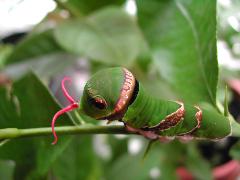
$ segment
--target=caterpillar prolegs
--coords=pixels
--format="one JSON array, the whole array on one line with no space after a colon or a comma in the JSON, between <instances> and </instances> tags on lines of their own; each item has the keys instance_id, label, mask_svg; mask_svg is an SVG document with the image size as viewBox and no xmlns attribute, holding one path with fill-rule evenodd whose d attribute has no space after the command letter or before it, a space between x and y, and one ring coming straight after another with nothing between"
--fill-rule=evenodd
<instances>
[{"instance_id":1,"label":"caterpillar prolegs","mask_svg":"<svg viewBox=\"0 0 240 180\"><path fill-rule=\"evenodd\" d=\"M71 104L71 105L60 111L55 115L52 124L52 129L55 136L55 143L57 137L54 130L54 124L58 116L65 112L78 108L79 113L85 114L97 120L110 120L108 121L118 120L124 123L127 129L127 130L136 132L143 135L148 138L153 139L160 139L163 137L182 137L205 138L214 140L223 138L229 135L231 132L230 122L228 118L222 115L213 107L207 104L203 104L199 106L194 106L176 101L169 101L153 97L147 93L131 72L125 68L119 67L115 67L102 70L93 75L87 82L84 88L84 92L79 104L74 101L67 93L63 81L62 85L64 93Z\"/></svg>"}]
</instances>

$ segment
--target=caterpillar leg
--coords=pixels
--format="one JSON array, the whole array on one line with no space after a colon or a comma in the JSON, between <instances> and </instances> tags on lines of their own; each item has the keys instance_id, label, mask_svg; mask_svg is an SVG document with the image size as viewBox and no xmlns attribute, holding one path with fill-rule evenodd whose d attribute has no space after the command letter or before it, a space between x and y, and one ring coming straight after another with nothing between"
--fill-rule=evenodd
<instances>
[{"instance_id":1,"label":"caterpillar leg","mask_svg":"<svg viewBox=\"0 0 240 180\"><path fill-rule=\"evenodd\" d=\"M147 131L140 129L134 128L126 124L125 125L125 126L127 130L127 131L136 133L140 134L146 138L152 140L159 140L160 142L164 142L164 143L172 141L175 137L161 136L160 136L153 131Z\"/></svg>"},{"instance_id":2,"label":"caterpillar leg","mask_svg":"<svg viewBox=\"0 0 240 180\"><path fill-rule=\"evenodd\" d=\"M182 136L178 136L176 137L180 142L185 143L186 143L193 140L195 138L193 136L189 135L186 135Z\"/></svg>"}]
</instances>

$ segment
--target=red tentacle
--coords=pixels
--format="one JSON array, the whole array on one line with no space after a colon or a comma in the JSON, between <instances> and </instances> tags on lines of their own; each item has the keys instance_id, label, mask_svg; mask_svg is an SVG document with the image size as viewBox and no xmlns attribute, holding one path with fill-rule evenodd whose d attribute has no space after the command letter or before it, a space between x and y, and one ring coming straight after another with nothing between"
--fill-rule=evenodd
<instances>
[{"instance_id":1,"label":"red tentacle","mask_svg":"<svg viewBox=\"0 0 240 180\"><path fill-rule=\"evenodd\" d=\"M67 112L71 111L79 107L78 103L70 96L65 87L65 81L71 81L71 79L67 77L66 77L62 80L61 87L62 85L62 90L65 96L71 104L68 106L58 111L54 116L52 120L51 127L52 127L52 131L54 138L54 142L53 140L52 144L56 144L58 140L58 138L54 128L55 128L55 123L58 117L63 114Z\"/></svg>"},{"instance_id":2,"label":"red tentacle","mask_svg":"<svg viewBox=\"0 0 240 180\"><path fill-rule=\"evenodd\" d=\"M58 139L57 134L56 136L55 128L54 130L56 120L59 116L76 108L78 108L79 105L76 103L74 103L58 111L54 116L52 120L52 125L51 123L52 128L52 132L55 139L53 143L51 144L56 144Z\"/></svg>"},{"instance_id":3,"label":"red tentacle","mask_svg":"<svg viewBox=\"0 0 240 180\"><path fill-rule=\"evenodd\" d=\"M61 83L62 90L64 94L67 99L71 104L76 102L75 101L71 96L70 96L65 87L65 81L69 81L71 84L71 79L68 77L64 77L64 78Z\"/></svg>"}]
</instances>

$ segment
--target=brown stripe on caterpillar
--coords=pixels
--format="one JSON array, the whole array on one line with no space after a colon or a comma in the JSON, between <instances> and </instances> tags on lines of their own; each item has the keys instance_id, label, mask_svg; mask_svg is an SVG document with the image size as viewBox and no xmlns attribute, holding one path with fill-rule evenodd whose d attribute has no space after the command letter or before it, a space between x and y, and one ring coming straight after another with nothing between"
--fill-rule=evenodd
<instances>
[{"instance_id":1,"label":"brown stripe on caterpillar","mask_svg":"<svg viewBox=\"0 0 240 180\"><path fill-rule=\"evenodd\" d=\"M200 128L202 119L202 111L200 107L195 105L194 107L199 111L195 114L195 118L196 117L198 123L197 128Z\"/></svg>"},{"instance_id":2,"label":"brown stripe on caterpillar","mask_svg":"<svg viewBox=\"0 0 240 180\"><path fill-rule=\"evenodd\" d=\"M120 93L119 97L116 104L115 105L113 113L106 117L104 117L104 119L108 119L109 121L110 122L117 119L120 120L123 116L126 111L129 104L132 103L133 99L137 98L136 97L136 93L138 92L138 83L133 74L125 68L122 68L124 72L124 79Z\"/></svg>"},{"instance_id":3,"label":"brown stripe on caterpillar","mask_svg":"<svg viewBox=\"0 0 240 180\"><path fill-rule=\"evenodd\" d=\"M132 79L126 78L125 83L128 83L130 86L132 83Z\"/></svg>"},{"instance_id":4,"label":"brown stripe on caterpillar","mask_svg":"<svg viewBox=\"0 0 240 180\"><path fill-rule=\"evenodd\" d=\"M195 114L195 117L197 121L197 125L192 129L188 132L184 133L178 134L178 136L182 136L187 135L191 136L191 132L192 134L196 129L200 128L202 119L202 111L200 107L195 105L194 107L198 110Z\"/></svg>"},{"instance_id":5,"label":"brown stripe on caterpillar","mask_svg":"<svg viewBox=\"0 0 240 180\"><path fill-rule=\"evenodd\" d=\"M144 130L148 130L161 131L169 129L172 127L176 126L177 124L183 120L184 114L185 113L184 104L182 102L174 101L180 105L180 107L174 112L165 117L165 119L163 120L158 124L152 127L147 127L141 128Z\"/></svg>"},{"instance_id":6,"label":"brown stripe on caterpillar","mask_svg":"<svg viewBox=\"0 0 240 180\"><path fill-rule=\"evenodd\" d=\"M123 69L125 78L124 79L124 80L120 94L119 98L116 104L114 109L114 113L110 116L118 115L116 114L120 113L125 110L130 100L133 93L135 87L136 81L134 77L131 72L124 68Z\"/></svg>"},{"instance_id":7,"label":"brown stripe on caterpillar","mask_svg":"<svg viewBox=\"0 0 240 180\"><path fill-rule=\"evenodd\" d=\"M125 81L125 85L124 83L122 90L126 91L126 92L130 90L131 88L128 84L127 86Z\"/></svg>"}]
</instances>

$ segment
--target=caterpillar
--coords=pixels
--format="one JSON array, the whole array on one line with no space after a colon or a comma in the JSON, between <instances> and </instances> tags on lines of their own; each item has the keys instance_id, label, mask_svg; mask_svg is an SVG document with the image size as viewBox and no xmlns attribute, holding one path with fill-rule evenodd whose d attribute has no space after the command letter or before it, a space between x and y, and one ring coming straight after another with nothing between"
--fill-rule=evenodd
<instances>
[{"instance_id":1,"label":"caterpillar","mask_svg":"<svg viewBox=\"0 0 240 180\"><path fill-rule=\"evenodd\" d=\"M221 114L213 107L209 105L194 106L178 101L171 101L160 99L153 97L146 92L141 84L127 68L117 67L113 68L109 68L99 71L90 78L85 85L82 97L79 103L74 100L68 93L64 85L65 81L70 80L69 78L64 78L62 81L62 89L64 94L70 103L70 105L57 112L54 116L52 122L52 131L55 139L53 143L54 145L57 141L57 136L54 127L56 119L62 114L77 108L79 112L98 120L106 120L110 121L117 120L123 122L127 130L138 133L150 139L160 139L164 137L185 137L207 139L217 140L226 137L231 133L231 129L229 119Z\"/></svg>"}]
</instances>

